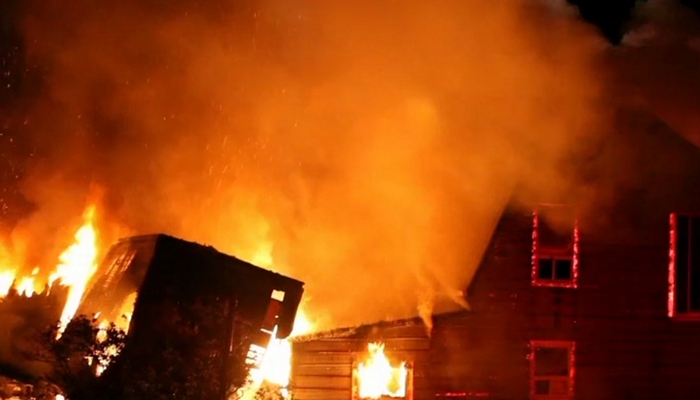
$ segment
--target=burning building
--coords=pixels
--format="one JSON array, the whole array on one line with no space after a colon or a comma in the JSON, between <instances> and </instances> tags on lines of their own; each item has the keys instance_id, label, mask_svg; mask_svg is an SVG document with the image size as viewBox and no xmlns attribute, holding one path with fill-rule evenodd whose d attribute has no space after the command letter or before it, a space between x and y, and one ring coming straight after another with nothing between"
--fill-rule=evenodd
<instances>
[{"instance_id":1,"label":"burning building","mask_svg":"<svg viewBox=\"0 0 700 400\"><path fill-rule=\"evenodd\" d=\"M205 246L161 234L133 237L120 240L108 250L101 264L97 262L97 233L93 221L95 207L90 205L84 216L84 223L75 236L75 242L60 255L58 264L45 282L43 291L39 289L43 283L35 270L30 276L15 276L14 272L5 274L12 278L0 294L0 367L21 375L7 377L31 383L50 372L52 364L28 356L36 346L34 333L44 331L60 320L57 341L75 314L94 316L101 328L111 322L126 332L128 344L115 364L109 367L108 386L119 381L118 387L128 390L126 383L139 382L133 376L149 372L159 375L164 369L172 369L174 358L193 365L200 355L208 365L212 359L220 360L210 375L191 378L201 384L216 374L223 377L219 385L222 390L243 386L250 375L258 386L266 378L284 387L290 370L283 359L277 369L272 349L289 347L285 339L291 334L303 292L302 282L268 271ZM233 370L241 371L235 383L222 372ZM101 364L92 366L99 376L108 368ZM103 341L107 336L99 334L97 340ZM218 391L213 397L223 397Z\"/></svg>"},{"instance_id":2,"label":"burning building","mask_svg":"<svg viewBox=\"0 0 700 400\"><path fill-rule=\"evenodd\" d=\"M205 353L211 355L236 353L246 355L251 363L259 365L261 355L247 349L266 349L272 339L284 339L290 335L303 293L303 283L299 281L265 270L211 248L160 234L127 238L120 241L109 250L81 306L80 312L123 326L129 332L128 344L124 354L132 367L122 369L123 382L133 382L133 377L146 371L157 372L169 350L164 348L164 344L174 345L175 351ZM219 368L225 371L234 367L224 362Z\"/></svg>"},{"instance_id":3,"label":"burning building","mask_svg":"<svg viewBox=\"0 0 700 400\"><path fill-rule=\"evenodd\" d=\"M395 399L414 400L441 398L464 399L694 399L700 389L700 340L700 279L700 150L659 121L634 110L622 110L618 130L598 143L581 165L596 193L612 193L608 207L586 208L539 199L525 203L519 195L504 210L473 280L464 293L471 309L434 316L428 327L420 318L386 322L304 336L293 340L292 390L295 400ZM364 373L369 365L375 366L371 374Z\"/></svg>"}]
</instances>

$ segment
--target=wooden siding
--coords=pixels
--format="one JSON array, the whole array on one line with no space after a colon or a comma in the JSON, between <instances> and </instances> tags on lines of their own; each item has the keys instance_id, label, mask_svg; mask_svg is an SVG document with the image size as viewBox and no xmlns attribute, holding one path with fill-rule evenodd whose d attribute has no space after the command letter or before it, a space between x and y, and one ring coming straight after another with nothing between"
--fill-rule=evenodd
<instances>
[{"instance_id":1,"label":"wooden siding","mask_svg":"<svg viewBox=\"0 0 700 400\"><path fill-rule=\"evenodd\" d=\"M306 341L293 342L292 389L295 400L352 400L352 375L354 364L367 355L369 342L381 342L385 344L385 353L392 361L409 363L413 370L413 392L415 400L432 399L434 394L429 391L429 380L427 376L430 363L430 343L425 327L420 325L391 327L358 334L350 337L339 337L323 338Z\"/></svg>"},{"instance_id":2,"label":"wooden siding","mask_svg":"<svg viewBox=\"0 0 700 400\"><path fill-rule=\"evenodd\" d=\"M339 338L321 338L293 343L292 389L295 400L324 399L334 398L348 400L352 398L352 375L353 363L367 352L367 344L376 340L385 343L385 352L391 359L409 362L413 368L414 400L435 399L437 394L469 394L463 398L482 397L485 392L491 393L490 398L498 398L521 388L507 388L504 393L498 393L494 379L506 362L511 368L506 369L510 377L522 377L528 374L525 341L514 343L509 336L502 335L500 340L483 329L472 329L477 322L483 328L500 321L478 320L465 313L457 313L447 318L437 318L431 336L427 337L424 325L410 327L381 329L373 334Z\"/></svg>"}]
</instances>

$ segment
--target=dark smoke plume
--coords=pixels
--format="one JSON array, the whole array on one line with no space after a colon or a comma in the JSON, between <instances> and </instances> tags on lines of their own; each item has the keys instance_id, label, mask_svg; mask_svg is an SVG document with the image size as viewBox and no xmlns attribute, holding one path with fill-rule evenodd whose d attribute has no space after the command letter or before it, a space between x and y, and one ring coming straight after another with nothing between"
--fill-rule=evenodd
<instances>
[{"instance_id":1,"label":"dark smoke plume","mask_svg":"<svg viewBox=\"0 0 700 400\"><path fill-rule=\"evenodd\" d=\"M651 110L671 126L700 147L700 95L700 18L696 12L684 6L677 0L650 0L637 6L622 45L610 53L611 70L615 72L618 85L617 91L633 97L633 101Z\"/></svg>"}]
</instances>

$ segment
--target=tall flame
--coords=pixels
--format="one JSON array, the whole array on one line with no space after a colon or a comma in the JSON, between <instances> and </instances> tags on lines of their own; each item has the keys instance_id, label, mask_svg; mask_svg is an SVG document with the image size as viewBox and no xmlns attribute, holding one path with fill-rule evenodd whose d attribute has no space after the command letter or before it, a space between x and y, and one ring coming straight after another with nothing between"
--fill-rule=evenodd
<instances>
[{"instance_id":1,"label":"tall flame","mask_svg":"<svg viewBox=\"0 0 700 400\"><path fill-rule=\"evenodd\" d=\"M293 331L289 338L285 339L272 339L267 349L262 363L260 369L262 379L270 383L286 388L290 381L292 357L291 338L295 336L303 335L312 331L312 324L303 311L300 309L294 323Z\"/></svg>"},{"instance_id":2,"label":"tall flame","mask_svg":"<svg viewBox=\"0 0 700 400\"><path fill-rule=\"evenodd\" d=\"M272 332L266 331L267 334L271 333L272 337L266 348L251 344L248 355L251 366L248 384L239 391L239 400L250 400L255 399L258 391L264 384L270 384L281 389L281 395L285 398L289 398L288 388L290 381L292 361L292 350L291 339L296 336L307 334L313 331L314 325L312 321L306 314L302 306L298 309L291 334L287 339L280 339L276 338L277 326ZM274 244L266 235L268 228L267 224L264 220L255 226L259 234L253 241L254 245L249 247L238 249L237 253L243 254L245 259L249 262L260 267L276 271L273 253Z\"/></svg>"},{"instance_id":3,"label":"tall flame","mask_svg":"<svg viewBox=\"0 0 700 400\"><path fill-rule=\"evenodd\" d=\"M0 298L6 296L9 292L13 285L15 278L15 271L2 271L0 274Z\"/></svg>"},{"instance_id":4,"label":"tall flame","mask_svg":"<svg viewBox=\"0 0 700 400\"><path fill-rule=\"evenodd\" d=\"M59 336L77 311L89 280L97 268L97 233L94 225L95 205L89 205L83 215L83 224L75 234L75 242L64 251L59 257L59 265L49 278L50 286L57 280L63 286L69 286L67 299L60 318Z\"/></svg>"},{"instance_id":5,"label":"tall flame","mask_svg":"<svg viewBox=\"0 0 700 400\"><path fill-rule=\"evenodd\" d=\"M357 387L360 399L380 399L385 396L389 397L398 398L406 397L408 372L405 361L396 366L392 366L389 360L384 353L384 344L378 343L372 343L368 344L369 356L367 360L358 364L357 371Z\"/></svg>"},{"instance_id":6,"label":"tall flame","mask_svg":"<svg viewBox=\"0 0 700 400\"><path fill-rule=\"evenodd\" d=\"M285 398L289 398L289 394L288 389L290 381L292 362L292 353L291 338L311 332L314 327L312 322L306 315L301 308L296 315L292 333L288 339L278 339L274 336L276 333L276 327L273 336L268 346L264 351L263 359L258 367L251 368L250 375L251 382L246 387L242 389L240 399L245 400L255 399L258 390L264 383L268 383L277 386L281 389L281 395Z\"/></svg>"}]
</instances>

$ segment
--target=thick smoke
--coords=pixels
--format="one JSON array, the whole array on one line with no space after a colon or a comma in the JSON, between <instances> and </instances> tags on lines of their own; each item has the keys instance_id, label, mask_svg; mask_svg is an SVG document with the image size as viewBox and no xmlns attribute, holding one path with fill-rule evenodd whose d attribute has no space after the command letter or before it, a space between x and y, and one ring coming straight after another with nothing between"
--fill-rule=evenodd
<instances>
[{"instance_id":1,"label":"thick smoke","mask_svg":"<svg viewBox=\"0 0 700 400\"><path fill-rule=\"evenodd\" d=\"M634 11L634 15L621 47L611 52L612 70L616 72L616 82L627 86L617 91L634 95L638 103L649 108L672 127L700 147L700 115L697 111L700 107L700 49L700 19L695 12L685 7L677 0L650 0L644 3L640 2Z\"/></svg>"},{"instance_id":2,"label":"thick smoke","mask_svg":"<svg viewBox=\"0 0 700 400\"><path fill-rule=\"evenodd\" d=\"M41 0L29 7L25 31L31 59L48 66L47 85L31 118L37 161L24 185L25 192L40 208L14 235L57 249L56 239L71 236L70 217L78 219L92 182L104 187L103 217L136 233L160 231L201 242L306 281L309 313L329 327L411 315L431 309L446 299L457 299L472 276L496 222L516 182L540 194L564 196L573 187L561 164L586 135L598 128L597 106L601 90L596 64L603 42L560 2L490 1L203 1L198 2Z\"/></svg>"}]
</instances>

